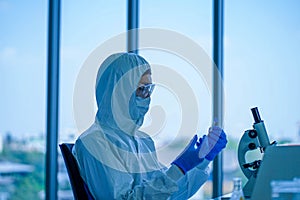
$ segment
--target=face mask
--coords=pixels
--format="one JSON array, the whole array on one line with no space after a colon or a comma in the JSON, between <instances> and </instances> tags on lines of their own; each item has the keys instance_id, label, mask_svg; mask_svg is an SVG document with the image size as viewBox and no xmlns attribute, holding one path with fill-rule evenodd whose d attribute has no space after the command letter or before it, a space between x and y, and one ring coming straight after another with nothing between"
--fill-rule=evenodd
<instances>
[{"instance_id":1,"label":"face mask","mask_svg":"<svg viewBox=\"0 0 300 200\"><path fill-rule=\"evenodd\" d=\"M150 97L145 98L139 97L137 95L136 100L136 104L141 116L144 116L147 112L149 110L150 98Z\"/></svg>"},{"instance_id":2,"label":"face mask","mask_svg":"<svg viewBox=\"0 0 300 200\"><path fill-rule=\"evenodd\" d=\"M135 120L137 125L141 126L143 122L145 114L146 114L149 109L150 99L150 97L146 98L138 97L139 96L132 95L132 97L130 100L130 109L129 107L131 117L134 121Z\"/></svg>"}]
</instances>

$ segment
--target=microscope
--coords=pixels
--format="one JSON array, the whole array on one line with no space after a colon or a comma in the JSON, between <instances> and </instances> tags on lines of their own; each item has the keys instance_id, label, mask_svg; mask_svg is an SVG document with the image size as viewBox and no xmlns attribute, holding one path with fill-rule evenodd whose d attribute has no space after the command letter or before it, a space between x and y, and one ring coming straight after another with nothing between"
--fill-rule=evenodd
<instances>
[{"instance_id":1,"label":"microscope","mask_svg":"<svg viewBox=\"0 0 300 200\"><path fill-rule=\"evenodd\" d=\"M266 129L263 120L261 120L257 106L251 109L254 120L253 129L246 130L240 140L238 148L238 161L241 169L244 174L248 180L243 189L244 194L246 198L250 198L255 184L258 170L262 161L260 160L256 160L247 164L246 157L247 152L253 151L259 149L260 149L260 153L264 153L265 149L269 146L276 145L276 142L270 143Z\"/></svg>"}]
</instances>

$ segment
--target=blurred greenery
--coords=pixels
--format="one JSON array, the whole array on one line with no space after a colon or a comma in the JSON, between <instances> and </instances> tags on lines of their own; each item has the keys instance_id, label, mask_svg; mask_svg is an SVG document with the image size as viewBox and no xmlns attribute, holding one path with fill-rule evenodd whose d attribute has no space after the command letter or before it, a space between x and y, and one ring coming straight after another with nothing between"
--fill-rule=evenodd
<instances>
[{"instance_id":1,"label":"blurred greenery","mask_svg":"<svg viewBox=\"0 0 300 200\"><path fill-rule=\"evenodd\" d=\"M3 151L0 155L0 161L7 161L25 164L30 165L34 167L33 171L30 173L15 175L13 175L14 179L14 188L9 199L12 200L36 199L40 199L39 195L38 197L39 192L44 190L44 157L44 153L32 151L34 152L22 151L18 150L18 151L14 150L8 145L4 145Z\"/></svg>"}]
</instances>

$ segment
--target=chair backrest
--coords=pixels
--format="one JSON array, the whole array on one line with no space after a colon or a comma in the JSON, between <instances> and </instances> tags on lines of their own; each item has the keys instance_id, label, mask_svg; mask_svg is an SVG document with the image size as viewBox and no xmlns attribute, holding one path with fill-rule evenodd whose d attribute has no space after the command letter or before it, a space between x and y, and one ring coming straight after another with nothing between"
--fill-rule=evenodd
<instances>
[{"instance_id":1,"label":"chair backrest","mask_svg":"<svg viewBox=\"0 0 300 200\"><path fill-rule=\"evenodd\" d=\"M77 162L72 153L72 147L75 145L71 143L63 143L59 145L66 167L73 193L75 199L84 200L93 200L93 198L87 186L80 175L79 169L77 163Z\"/></svg>"}]
</instances>

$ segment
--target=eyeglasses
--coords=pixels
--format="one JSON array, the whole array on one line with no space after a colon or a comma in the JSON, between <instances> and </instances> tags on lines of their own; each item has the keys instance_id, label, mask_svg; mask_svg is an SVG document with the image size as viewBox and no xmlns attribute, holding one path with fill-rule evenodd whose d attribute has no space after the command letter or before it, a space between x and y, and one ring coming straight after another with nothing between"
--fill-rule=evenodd
<instances>
[{"instance_id":1,"label":"eyeglasses","mask_svg":"<svg viewBox=\"0 0 300 200\"><path fill-rule=\"evenodd\" d=\"M144 98L150 97L154 89L155 85L156 84L147 84L139 86L136 90L136 96L138 96Z\"/></svg>"}]
</instances>

